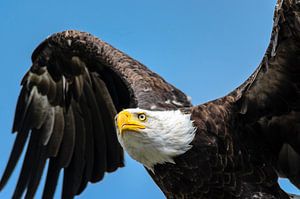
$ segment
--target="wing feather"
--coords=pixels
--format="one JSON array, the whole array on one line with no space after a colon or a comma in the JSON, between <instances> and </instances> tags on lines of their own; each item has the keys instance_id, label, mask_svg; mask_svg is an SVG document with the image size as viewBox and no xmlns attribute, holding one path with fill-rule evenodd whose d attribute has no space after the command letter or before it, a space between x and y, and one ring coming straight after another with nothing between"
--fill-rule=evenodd
<instances>
[{"instance_id":1,"label":"wing feather","mask_svg":"<svg viewBox=\"0 0 300 199\"><path fill-rule=\"evenodd\" d=\"M81 183L79 188L78 193L80 193L83 191L92 175L94 162L94 147L93 130L92 117L89 109L86 103L85 96L80 103L81 105L81 110L84 117L83 119L85 124L85 136L86 143L89 143L86 146L86 155L85 153L86 159L85 166L83 175Z\"/></svg>"},{"instance_id":2,"label":"wing feather","mask_svg":"<svg viewBox=\"0 0 300 199\"><path fill-rule=\"evenodd\" d=\"M255 142L260 141L265 139L269 149L273 153L276 164L277 170L282 176L288 176L291 181L300 189L300 170L294 170L294 172L286 168L300 167L299 159L300 155L299 144L300 146L299 136L300 128L299 124L300 104L300 69L299 65L300 59L299 55L300 51L300 18L299 20L300 9L298 1L278 0L275 12L274 21L271 39L269 46L259 66L246 82L229 95L235 97L237 107L244 125L254 133ZM266 158L270 158L270 154L266 154ZM294 154L287 158L287 154ZM264 155L265 152L258 152Z\"/></svg>"},{"instance_id":3,"label":"wing feather","mask_svg":"<svg viewBox=\"0 0 300 199\"><path fill-rule=\"evenodd\" d=\"M98 171L106 170L106 158L107 160L106 153L106 140L104 125L103 123L102 116L99 111L100 111L91 87L90 88L89 84L85 84L84 91L85 92L87 109L89 110L90 119L92 128L92 134L94 145L95 150L94 158L93 173L97 175L91 175L94 177L91 179L93 183L94 182L98 181L103 178L103 173L102 173ZM111 132L107 132L106 133L107 134Z\"/></svg>"},{"instance_id":4,"label":"wing feather","mask_svg":"<svg viewBox=\"0 0 300 199\"><path fill-rule=\"evenodd\" d=\"M117 142L117 138L115 132L114 121L114 117L116 114L116 110L113 104L113 102L106 87L104 82L99 78L95 77L92 78L92 79L95 90L95 95L100 105L99 108L101 113L106 113L106 115L103 115L102 118L104 126L105 132L107 132L106 137L106 142L112 144L107 146L107 157L108 161L107 162L107 171L111 172L114 171L119 162L124 158L122 153L119 152L123 149L121 149ZM114 146L118 146L119 147L112 147Z\"/></svg>"},{"instance_id":5,"label":"wing feather","mask_svg":"<svg viewBox=\"0 0 300 199\"><path fill-rule=\"evenodd\" d=\"M38 140L38 136L37 135L32 133L30 137L30 139L25 156L25 158L22 167L21 172L19 176L18 182L14 192L14 197L12 198L19 198L23 195L22 194L26 188L26 186L28 183L30 175L32 171L32 168L31 163L35 161L34 160L36 153Z\"/></svg>"},{"instance_id":6,"label":"wing feather","mask_svg":"<svg viewBox=\"0 0 300 199\"><path fill-rule=\"evenodd\" d=\"M73 154L75 143L75 125L74 121L73 110L71 106L66 114L65 112L65 125L63 139L60 148L60 152L61 152L58 157L59 163L62 168L68 167L69 164L71 160Z\"/></svg>"},{"instance_id":7,"label":"wing feather","mask_svg":"<svg viewBox=\"0 0 300 199\"><path fill-rule=\"evenodd\" d=\"M54 198L54 195L56 188L59 176L61 169L59 166L58 162L56 158L50 158L49 161L48 171L47 173L46 180L43 192L42 198L45 199L50 199Z\"/></svg>"},{"instance_id":8,"label":"wing feather","mask_svg":"<svg viewBox=\"0 0 300 199\"><path fill-rule=\"evenodd\" d=\"M55 110L55 119L54 123L53 132L47 144L47 152L49 157L56 157L58 153L63 137L63 133L65 125L65 120L62 108L61 108L58 106L56 106L54 112Z\"/></svg>"},{"instance_id":9,"label":"wing feather","mask_svg":"<svg viewBox=\"0 0 300 199\"><path fill-rule=\"evenodd\" d=\"M39 140L37 143L38 146L37 147L36 154L33 156L35 157L33 162L31 162L30 168L31 166L31 171L27 187L28 187L26 193L25 198L28 199L33 198L37 190L40 180L42 176L44 167L45 167L46 157L45 151L43 147L41 147L42 144ZM31 132L34 134L41 133L39 132Z\"/></svg>"},{"instance_id":10,"label":"wing feather","mask_svg":"<svg viewBox=\"0 0 300 199\"><path fill-rule=\"evenodd\" d=\"M154 104L160 109L172 109L191 106L186 96L140 63L113 47L89 34L72 30L55 34L48 38L38 46L32 55L32 66L23 78L21 83L22 87L17 103L15 116L12 130L16 133L16 139L8 162L0 183L0 189L2 189L11 175L21 155L27 140L30 137L17 186L14 194L14 198L20 198L26 190L25 198L33 198L37 189L46 164L49 164L42 198L53 198L60 172L64 170L64 177L62 198L71 198L81 193L89 182L96 182L101 180L106 172L111 172L124 165L123 151L117 140L114 123L116 112L125 108L134 107L149 108ZM165 106L165 102L170 96L181 105L171 104ZM152 87L153 93L146 90Z\"/></svg>"}]
</instances>

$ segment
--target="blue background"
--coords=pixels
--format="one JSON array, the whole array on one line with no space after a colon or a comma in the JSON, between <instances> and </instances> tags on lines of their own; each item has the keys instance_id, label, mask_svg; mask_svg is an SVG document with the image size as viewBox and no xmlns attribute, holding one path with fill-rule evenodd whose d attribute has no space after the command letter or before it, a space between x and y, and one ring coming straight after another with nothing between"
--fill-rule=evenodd
<instances>
[{"instance_id":1,"label":"blue background","mask_svg":"<svg viewBox=\"0 0 300 199\"><path fill-rule=\"evenodd\" d=\"M41 41L52 33L69 29L76 29L90 32L128 54L143 63L190 96L194 104L199 104L223 96L241 84L254 70L259 63L269 42L275 0L253 0L243 1L237 0L227 1L205 0L168 0L153 0L146 2L138 0L118 1L114 0L108 1L91 0L81 1L68 0L64 1L54 0L50 1L30 0L26 1L16 0L1 0L0 5L0 64L1 70L0 89L0 173L3 172L15 136L10 133L16 100L20 89L19 84L22 77L29 67L31 52ZM144 198L165 198L140 164L126 156L126 167L106 176L104 181L89 186L79 198L129 198L133 199ZM0 194L0 198L10 198L16 183L18 172L16 172L5 188ZM284 180L281 184L287 191L300 194L300 192ZM59 198L60 187L55 198ZM40 197L41 191L40 189L36 198Z\"/></svg>"}]
</instances>

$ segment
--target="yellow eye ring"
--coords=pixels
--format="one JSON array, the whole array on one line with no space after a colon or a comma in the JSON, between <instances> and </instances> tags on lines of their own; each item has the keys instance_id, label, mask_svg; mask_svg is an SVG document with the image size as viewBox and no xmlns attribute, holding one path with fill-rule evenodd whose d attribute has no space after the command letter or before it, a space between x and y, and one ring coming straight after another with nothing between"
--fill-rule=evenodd
<instances>
[{"instance_id":1,"label":"yellow eye ring","mask_svg":"<svg viewBox=\"0 0 300 199\"><path fill-rule=\"evenodd\" d=\"M139 115L138 113L138 119L141 121L145 121L146 119L146 115L144 113L140 113Z\"/></svg>"}]
</instances>

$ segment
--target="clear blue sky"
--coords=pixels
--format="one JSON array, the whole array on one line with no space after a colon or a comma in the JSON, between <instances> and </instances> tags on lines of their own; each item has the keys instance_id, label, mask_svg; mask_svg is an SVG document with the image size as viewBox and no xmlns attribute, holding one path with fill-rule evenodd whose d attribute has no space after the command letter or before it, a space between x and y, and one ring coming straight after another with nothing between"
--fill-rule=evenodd
<instances>
[{"instance_id":1,"label":"clear blue sky","mask_svg":"<svg viewBox=\"0 0 300 199\"><path fill-rule=\"evenodd\" d=\"M205 0L173 0L166 1L160 0L142 1L138 0L118 1L114 0L108 1L91 0L81 1L68 0L64 1L54 0L49 1L31 0L24 1L18 0L2 1L0 3L0 56L1 77L0 108L0 171L2 175L14 138L10 133L16 100L20 89L19 84L22 77L29 67L31 52L43 39L52 33L69 29L76 29L90 32L142 62L177 87L192 97L194 105L223 96L243 82L252 72L260 62L269 41L275 0L253 0L243 1L237 0L227 1ZM104 181L93 185L89 185L80 198L125 198L136 199L140 198L155 199L164 198L162 194L152 181L141 165L126 156L126 167L113 174L106 175ZM10 198L17 179L17 172L1 194L0 198ZM283 181L282 185L286 190L300 194L298 190ZM60 198L58 193L55 198Z\"/></svg>"}]
</instances>

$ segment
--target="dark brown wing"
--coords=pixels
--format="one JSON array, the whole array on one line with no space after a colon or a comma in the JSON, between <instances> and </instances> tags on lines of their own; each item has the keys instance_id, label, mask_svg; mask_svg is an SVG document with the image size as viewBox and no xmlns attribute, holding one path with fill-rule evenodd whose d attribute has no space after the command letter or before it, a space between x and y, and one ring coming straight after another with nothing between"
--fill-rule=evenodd
<instances>
[{"instance_id":1,"label":"dark brown wing","mask_svg":"<svg viewBox=\"0 0 300 199\"><path fill-rule=\"evenodd\" d=\"M281 175L288 178L300 189L300 92L300 2L293 0L278 0L275 12L273 30L270 44L264 57L259 67L251 77L242 86L231 94L238 100L241 117L244 123L255 132L260 134L261 139L266 139L276 157L277 168Z\"/></svg>"},{"instance_id":2,"label":"dark brown wing","mask_svg":"<svg viewBox=\"0 0 300 199\"><path fill-rule=\"evenodd\" d=\"M300 189L300 2L295 0L278 0L275 12L273 29L271 41L263 60L258 68L246 82L227 96L183 111L191 113L191 118L197 128L196 134L192 143L193 147L184 154L175 158L176 164L155 165L155 174L151 174L168 198L290 198L278 185L278 172L289 179Z\"/></svg>"},{"instance_id":3,"label":"dark brown wing","mask_svg":"<svg viewBox=\"0 0 300 199\"><path fill-rule=\"evenodd\" d=\"M71 198L84 190L88 182L96 182L101 180L106 172L111 172L123 166L123 152L118 142L115 134L114 119L116 112L128 107L139 107L151 109L172 109L191 105L184 94L150 71L144 66L123 53L87 33L75 31L66 31L51 36L39 45L32 55L32 66L22 80L22 89L18 100L13 127L13 132L17 132L15 142L6 168L0 183L0 189L4 188L16 165L27 141L29 139L25 157L17 185L14 194L14 198L20 198L26 189L26 198L33 198L39 184L47 159L49 163L47 176L43 194L43 198L52 198L55 191L60 171L64 169L62 198Z\"/></svg>"}]
</instances>

